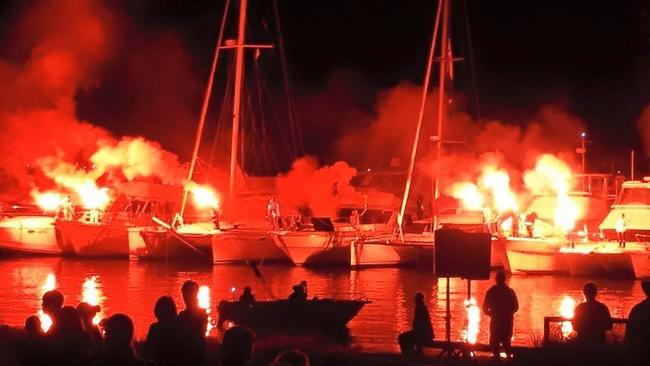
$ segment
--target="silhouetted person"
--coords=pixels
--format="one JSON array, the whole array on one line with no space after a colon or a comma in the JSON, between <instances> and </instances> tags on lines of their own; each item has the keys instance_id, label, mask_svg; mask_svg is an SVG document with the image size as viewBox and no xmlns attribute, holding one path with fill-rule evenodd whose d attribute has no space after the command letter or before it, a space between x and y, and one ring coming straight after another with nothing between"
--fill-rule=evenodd
<instances>
[{"instance_id":1,"label":"silhouetted person","mask_svg":"<svg viewBox=\"0 0 650 366\"><path fill-rule=\"evenodd\" d=\"M306 280L302 280L299 284L301 286L302 286L304 294L306 299L308 298L308 287L307 282Z\"/></svg>"},{"instance_id":2,"label":"silhouetted person","mask_svg":"<svg viewBox=\"0 0 650 366\"><path fill-rule=\"evenodd\" d=\"M235 326L228 329L225 333L221 344L219 358L219 366L247 366L251 364L253 346L255 334L248 328L241 326Z\"/></svg>"},{"instance_id":3,"label":"silhouetted person","mask_svg":"<svg viewBox=\"0 0 650 366\"><path fill-rule=\"evenodd\" d=\"M277 355L274 360L273 364L276 365L302 366L310 366L310 359L306 354L301 351L297 349L292 349L294 350L285 351Z\"/></svg>"},{"instance_id":4,"label":"silhouetted person","mask_svg":"<svg viewBox=\"0 0 650 366\"><path fill-rule=\"evenodd\" d=\"M535 221L537 220L538 216L536 212L529 213L531 214L526 215L525 221L525 225L527 232L529 238L533 238Z\"/></svg>"},{"instance_id":5,"label":"silhouetted person","mask_svg":"<svg viewBox=\"0 0 650 366\"><path fill-rule=\"evenodd\" d=\"M99 366L139 366L154 365L152 362L144 360L138 357L133 348L133 342L134 326L132 321L126 314L117 313L105 319L101 323L105 333L104 349L100 358L96 365Z\"/></svg>"},{"instance_id":6,"label":"silhouetted person","mask_svg":"<svg viewBox=\"0 0 650 366\"><path fill-rule=\"evenodd\" d=\"M650 281L642 281L641 286L643 291L647 298L634 306L630 312L625 332L625 343L634 358L641 364L650 364Z\"/></svg>"},{"instance_id":7,"label":"silhouetted person","mask_svg":"<svg viewBox=\"0 0 650 366\"><path fill-rule=\"evenodd\" d=\"M305 302L307 299L307 294L306 294L303 286L299 284L298 285L294 285L292 288L293 292L289 295L288 299L293 302Z\"/></svg>"},{"instance_id":8,"label":"silhouetted person","mask_svg":"<svg viewBox=\"0 0 650 366\"><path fill-rule=\"evenodd\" d=\"M102 309L96 305L92 305L88 303L82 302L77 307L77 311L78 311L82 321L82 325L85 331L87 332L91 339L92 345L91 350L93 356L97 355L101 352L102 346L103 341L101 333L99 329L93 322L95 315Z\"/></svg>"},{"instance_id":9,"label":"silhouetted person","mask_svg":"<svg viewBox=\"0 0 650 366\"><path fill-rule=\"evenodd\" d=\"M156 362L160 365L170 365L179 364L176 360L176 346L177 326L176 322L177 310L174 300L168 296L161 296L156 302L154 308L154 312L157 322L150 325L147 335L144 347L144 356Z\"/></svg>"},{"instance_id":10,"label":"silhouetted person","mask_svg":"<svg viewBox=\"0 0 650 366\"><path fill-rule=\"evenodd\" d=\"M613 324L609 310L605 304L601 303L596 300L597 292L597 287L593 282L589 282L584 285L583 290L585 301L576 307L574 318L572 322L577 335L576 339L579 344L587 346L593 346L594 349L598 347L606 344L606 331L612 329Z\"/></svg>"},{"instance_id":11,"label":"silhouetted person","mask_svg":"<svg viewBox=\"0 0 650 366\"><path fill-rule=\"evenodd\" d=\"M619 247L624 248L625 248L626 238L626 225L625 214L621 214L621 217L617 219L615 226L615 231L616 231L619 244Z\"/></svg>"},{"instance_id":12,"label":"silhouetted person","mask_svg":"<svg viewBox=\"0 0 650 366\"><path fill-rule=\"evenodd\" d=\"M46 349L45 348L45 335L41 328L41 323L39 317L35 315L27 317L24 327L26 332L26 337L21 344L21 349L20 364L24 366L41 365L46 362L44 359Z\"/></svg>"},{"instance_id":13,"label":"silhouetted person","mask_svg":"<svg viewBox=\"0 0 650 366\"><path fill-rule=\"evenodd\" d=\"M46 340L52 364L65 365L86 365L90 363L90 358L92 342L90 337L83 328L81 318L77 310L71 306L66 306L61 309L58 315L57 323L53 323L52 331L48 333Z\"/></svg>"},{"instance_id":14,"label":"silhouetted person","mask_svg":"<svg viewBox=\"0 0 650 366\"><path fill-rule=\"evenodd\" d=\"M42 309L44 313L50 317L52 324L48 331L48 334L52 332L57 325L58 321L59 314L63 306L64 300L64 295L60 291L56 290L52 290L45 293L42 297Z\"/></svg>"},{"instance_id":15,"label":"silhouetted person","mask_svg":"<svg viewBox=\"0 0 650 366\"><path fill-rule=\"evenodd\" d=\"M495 277L496 284L491 287L486 293L483 303L483 312L490 317L490 336L489 343L493 351L494 358L498 358L501 348L505 351L510 356L511 341L513 330L513 326L514 314L518 311L519 307L518 300L514 290L507 286L505 282L506 278L504 271L498 271Z\"/></svg>"},{"instance_id":16,"label":"silhouetted person","mask_svg":"<svg viewBox=\"0 0 650 366\"><path fill-rule=\"evenodd\" d=\"M200 365L204 365L205 353L205 334L207 327L207 315L204 309L199 307L198 298L199 285L190 279L182 285L181 291L185 307L178 315L176 322L178 330L180 353L187 364Z\"/></svg>"},{"instance_id":17,"label":"silhouetted person","mask_svg":"<svg viewBox=\"0 0 650 366\"><path fill-rule=\"evenodd\" d=\"M251 288L247 286L243 288L243 292L239 299L239 302L249 307L252 307L255 303L256 302L255 297L252 293Z\"/></svg>"},{"instance_id":18,"label":"silhouetted person","mask_svg":"<svg viewBox=\"0 0 650 366\"><path fill-rule=\"evenodd\" d=\"M398 340L401 352L404 355L412 355L421 351L421 347L420 346L431 342L434 338L434 334L431 322L429 311L424 301L424 295L418 292L415 296L415 307L412 328L410 331L404 332L398 336Z\"/></svg>"}]
</instances>

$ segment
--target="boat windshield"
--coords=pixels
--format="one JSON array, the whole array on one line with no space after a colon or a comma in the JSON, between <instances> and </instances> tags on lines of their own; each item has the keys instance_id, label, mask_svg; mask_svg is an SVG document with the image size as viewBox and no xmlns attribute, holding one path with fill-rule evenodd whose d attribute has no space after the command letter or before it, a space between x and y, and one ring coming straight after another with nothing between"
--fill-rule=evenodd
<instances>
[{"instance_id":1,"label":"boat windshield","mask_svg":"<svg viewBox=\"0 0 650 366\"><path fill-rule=\"evenodd\" d=\"M641 187L636 188L623 188L622 192L617 203L617 204L622 205L650 205L650 189Z\"/></svg>"}]
</instances>

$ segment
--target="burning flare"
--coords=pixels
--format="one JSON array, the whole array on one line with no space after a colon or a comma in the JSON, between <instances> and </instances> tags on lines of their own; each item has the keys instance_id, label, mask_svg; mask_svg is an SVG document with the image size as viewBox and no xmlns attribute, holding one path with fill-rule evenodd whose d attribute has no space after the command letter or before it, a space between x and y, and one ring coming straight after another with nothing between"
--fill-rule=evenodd
<instances>
[{"instance_id":1,"label":"burning flare","mask_svg":"<svg viewBox=\"0 0 650 366\"><path fill-rule=\"evenodd\" d=\"M47 292L56 289L56 279L54 274L50 273L47 277L45 282L42 287L42 292L41 297ZM44 313L42 309L38 310L38 314L43 332L47 332L52 325L52 320L50 316Z\"/></svg>"},{"instance_id":2,"label":"burning flare","mask_svg":"<svg viewBox=\"0 0 650 366\"><path fill-rule=\"evenodd\" d=\"M200 208L211 208L218 209L220 205L220 200L218 194L214 189L209 186L205 185L199 185L193 182L188 185L187 189L192 193L194 200L195 205Z\"/></svg>"},{"instance_id":3,"label":"burning flare","mask_svg":"<svg viewBox=\"0 0 650 366\"><path fill-rule=\"evenodd\" d=\"M45 211L53 212L59 209L59 208L65 201L65 196L57 192L50 191L42 193L35 189L30 192L34 200L35 204Z\"/></svg>"},{"instance_id":4,"label":"burning flare","mask_svg":"<svg viewBox=\"0 0 650 366\"><path fill-rule=\"evenodd\" d=\"M101 295L102 297L101 291L98 286L99 282L98 280L98 276L92 276L87 278L82 285L82 297L81 301L87 303L91 305L96 306L100 305ZM99 324L102 316L102 311L96 314L92 321L95 325Z\"/></svg>"},{"instance_id":5,"label":"burning flare","mask_svg":"<svg viewBox=\"0 0 650 366\"><path fill-rule=\"evenodd\" d=\"M559 230L565 234L575 228L576 221L580 214L580 211L577 205L568 194L571 188L572 180L572 173L570 167L561 160L550 154L544 154L538 159L534 170L527 171L524 175L524 180L526 187L535 195L554 194L557 196L557 205L555 209L554 220L554 226Z\"/></svg>"},{"instance_id":6,"label":"burning flare","mask_svg":"<svg viewBox=\"0 0 650 366\"><path fill-rule=\"evenodd\" d=\"M470 182L459 182L453 184L451 188L451 193L452 197L456 198L461 200L464 208L471 210L479 210L483 209L484 203L484 198L481 192L479 192L478 187L474 184Z\"/></svg>"},{"instance_id":7,"label":"burning flare","mask_svg":"<svg viewBox=\"0 0 650 366\"><path fill-rule=\"evenodd\" d=\"M213 328L213 320L211 316L211 305L210 290L208 286L202 285L204 286L200 286L197 296L198 300L198 304L200 308L204 309L208 317L208 320L205 335L209 336L211 331Z\"/></svg>"},{"instance_id":8,"label":"burning flare","mask_svg":"<svg viewBox=\"0 0 650 366\"><path fill-rule=\"evenodd\" d=\"M479 331L480 317L480 310L475 299L471 297L469 300L465 300L464 304L466 308L467 316L467 323L466 328L463 332L463 338L465 342L472 344L476 344Z\"/></svg>"},{"instance_id":9,"label":"burning flare","mask_svg":"<svg viewBox=\"0 0 650 366\"><path fill-rule=\"evenodd\" d=\"M560 314L563 318L569 320L562 321L561 327L561 331L563 338L568 338L571 333L573 332L573 328L572 323L570 319L573 319L574 315L574 310L576 305L576 301L572 297L565 295L561 303L560 308Z\"/></svg>"},{"instance_id":10,"label":"burning flare","mask_svg":"<svg viewBox=\"0 0 650 366\"><path fill-rule=\"evenodd\" d=\"M509 211L518 212L519 208L516 197L510 187L510 176L505 170L501 170L493 165L489 165L484 168L479 181L480 186L491 193L492 201L492 205L496 210L499 215Z\"/></svg>"}]
</instances>

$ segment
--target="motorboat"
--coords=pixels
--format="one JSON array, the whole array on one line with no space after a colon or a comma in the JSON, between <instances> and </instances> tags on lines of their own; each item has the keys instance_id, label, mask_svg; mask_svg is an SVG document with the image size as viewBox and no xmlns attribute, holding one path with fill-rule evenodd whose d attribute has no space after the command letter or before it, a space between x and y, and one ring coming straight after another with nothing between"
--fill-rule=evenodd
<instances>
[{"instance_id":1,"label":"motorboat","mask_svg":"<svg viewBox=\"0 0 650 366\"><path fill-rule=\"evenodd\" d=\"M217 324L221 329L226 322L231 322L237 325L244 325L256 331L268 331L279 332L283 331L314 332L326 332L344 329L350 320L352 320L369 301L364 299L354 300L345 300L324 298L320 299L315 298L302 301L284 300L259 301L252 304L248 304L235 301L221 301L218 306L219 319Z\"/></svg>"}]
</instances>

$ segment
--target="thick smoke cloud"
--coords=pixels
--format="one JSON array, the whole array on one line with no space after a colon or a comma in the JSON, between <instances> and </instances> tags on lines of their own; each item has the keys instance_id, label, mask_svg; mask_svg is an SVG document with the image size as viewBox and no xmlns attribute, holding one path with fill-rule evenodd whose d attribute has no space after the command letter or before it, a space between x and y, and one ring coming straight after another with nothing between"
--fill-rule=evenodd
<instances>
[{"instance_id":1,"label":"thick smoke cloud","mask_svg":"<svg viewBox=\"0 0 650 366\"><path fill-rule=\"evenodd\" d=\"M34 175L33 163L40 158L52 155L71 161L85 160L94 152L97 142L110 137L107 131L76 118L75 95L79 89L90 88L97 85L99 70L110 55L112 49L110 20L112 15L98 1L50 0L39 2L24 15L16 27L15 43L31 48L27 58L21 63L0 60L0 79L4 80L0 87L0 193L15 193L28 191Z\"/></svg>"},{"instance_id":2,"label":"thick smoke cloud","mask_svg":"<svg viewBox=\"0 0 650 366\"><path fill-rule=\"evenodd\" d=\"M443 128L443 140L454 143L445 144L445 152L438 166L433 161L434 144L429 137L436 135L436 112L437 94L434 90L428 97L418 155L418 172L433 176L440 171L444 186L450 186L453 182L478 176L483 165L490 164L506 168L515 182L521 182L521 172L535 165L537 157L543 153L551 153L573 166L575 159L574 151L579 139L579 134L584 128L584 122L572 115L562 105L545 105L540 108L535 118L527 121L507 121L476 119L461 111L450 102L448 115ZM398 161L405 171L412 146L421 95L421 87L407 83L403 83L378 95L374 121L340 138L337 146L339 156L348 156L356 166L374 165L378 162Z\"/></svg>"}]
</instances>

